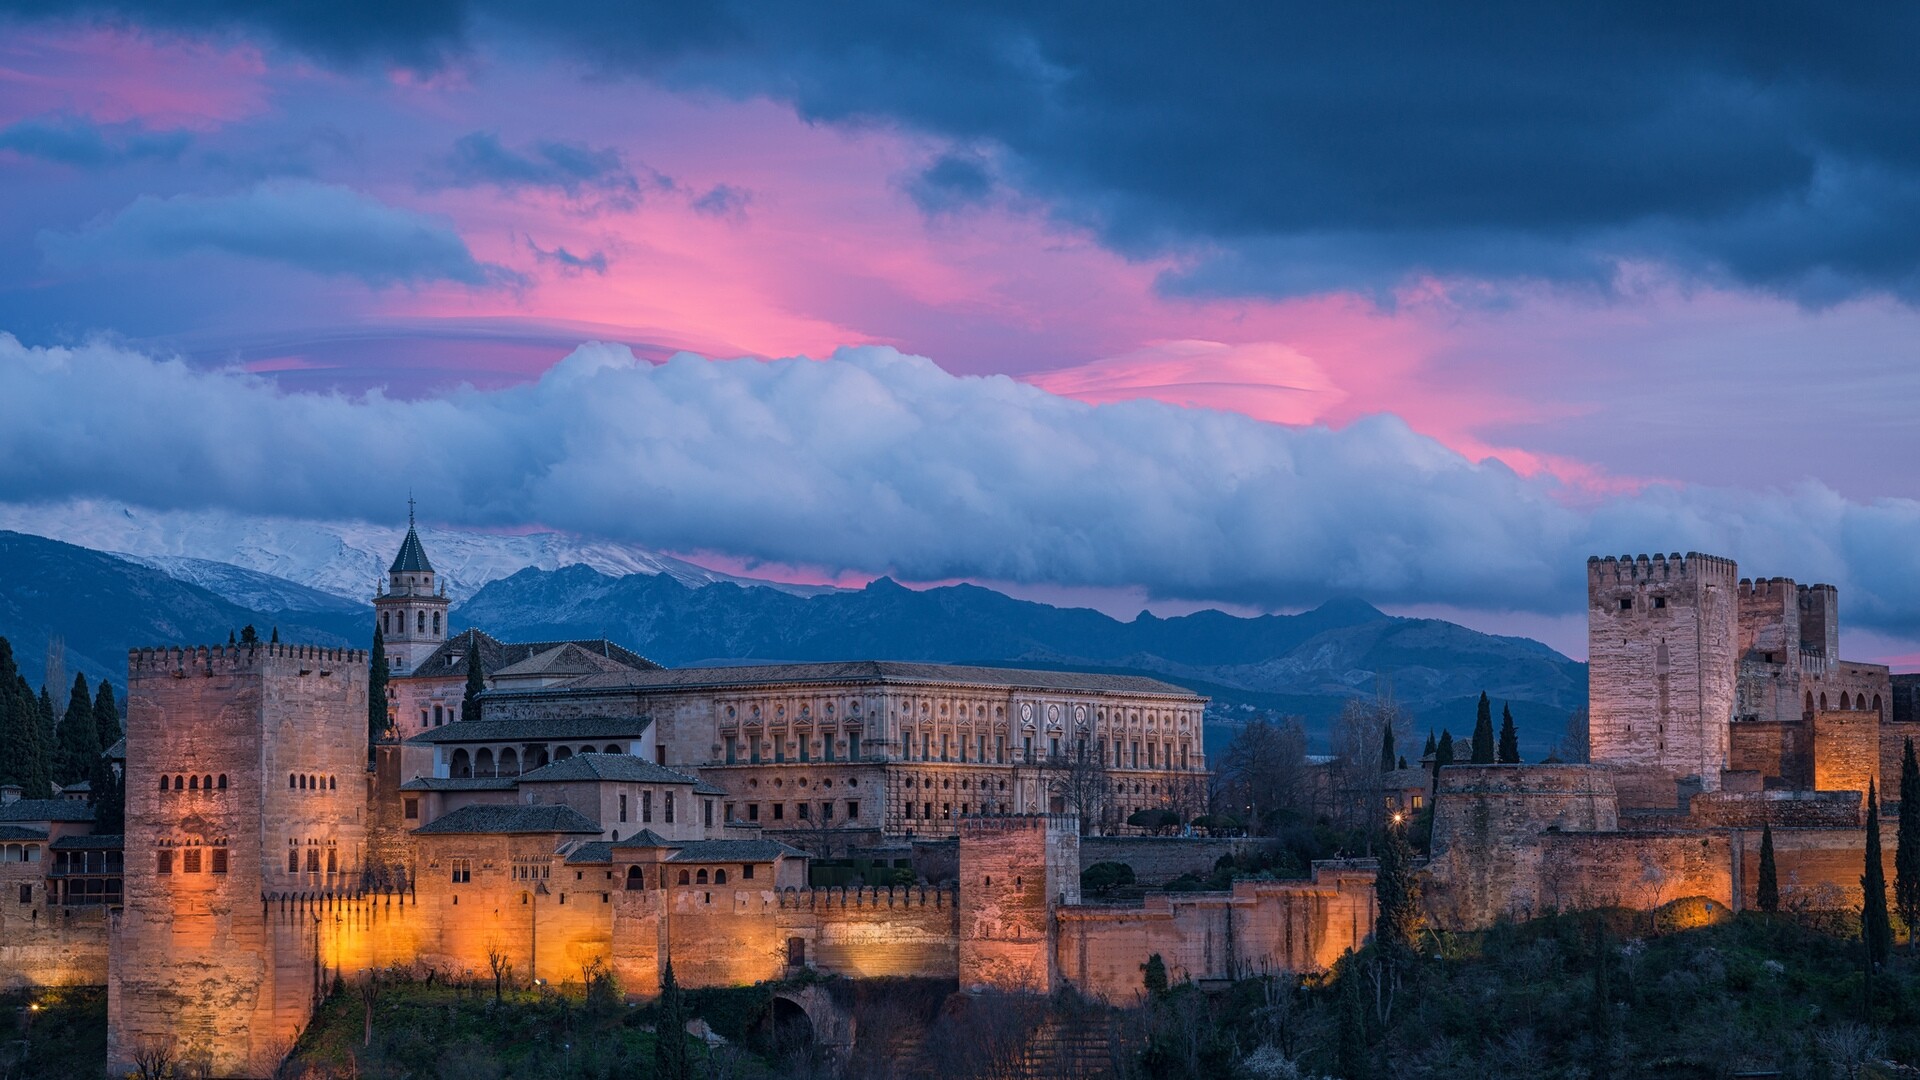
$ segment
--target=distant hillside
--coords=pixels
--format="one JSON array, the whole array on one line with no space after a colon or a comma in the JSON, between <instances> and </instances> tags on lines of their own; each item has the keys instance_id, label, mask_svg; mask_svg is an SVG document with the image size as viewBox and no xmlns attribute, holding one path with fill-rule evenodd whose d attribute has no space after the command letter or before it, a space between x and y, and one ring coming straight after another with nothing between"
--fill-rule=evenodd
<instances>
[{"instance_id":1,"label":"distant hillside","mask_svg":"<svg viewBox=\"0 0 1920 1080\"><path fill-rule=\"evenodd\" d=\"M1213 611L1164 620L1145 613L1128 623L1092 610L1054 608L967 585L915 591L883 578L864 589L810 597L723 583L692 590L663 575L610 577L581 565L553 571L526 570L486 586L452 613L456 626L479 626L498 636L529 639L584 635L613 637L670 666L702 662L868 658L1022 665L1153 674L1216 697L1216 735L1229 736L1225 723L1259 708L1302 714L1321 729L1349 698L1375 692L1385 679L1415 716L1418 728L1449 726L1459 735L1471 730L1474 700L1482 689L1512 704L1529 753L1541 753L1559 738L1568 710L1585 702L1586 667L1532 640L1488 635L1440 620L1395 618L1359 601L1336 601L1302 614L1240 618Z\"/></svg>"},{"instance_id":2,"label":"distant hillside","mask_svg":"<svg viewBox=\"0 0 1920 1080\"><path fill-rule=\"evenodd\" d=\"M127 649L147 645L224 642L230 633L252 622L264 638L276 624L285 639L332 645L365 645L372 613L264 611L239 605L199 585L177 579L157 569L91 549L19 533L0 531L0 635L9 639L23 671L37 686L49 637L59 635L65 639L67 670L96 680L104 676L124 687Z\"/></svg>"}]
</instances>

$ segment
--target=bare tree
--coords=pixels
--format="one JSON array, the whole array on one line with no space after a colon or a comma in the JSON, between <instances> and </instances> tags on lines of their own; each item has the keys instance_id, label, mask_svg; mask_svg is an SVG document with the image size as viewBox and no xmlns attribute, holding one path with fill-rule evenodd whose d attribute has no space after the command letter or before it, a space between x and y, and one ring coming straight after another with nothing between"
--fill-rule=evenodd
<instances>
[{"instance_id":1,"label":"bare tree","mask_svg":"<svg viewBox=\"0 0 1920 1080\"><path fill-rule=\"evenodd\" d=\"M1335 723L1332 772L1336 817L1342 825L1372 834L1384 826L1386 811L1384 776L1379 766L1383 731L1392 728L1396 743L1406 743L1407 718L1392 696L1391 685L1383 683L1371 699L1356 698L1348 701Z\"/></svg>"},{"instance_id":2,"label":"bare tree","mask_svg":"<svg viewBox=\"0 0 1920 1080\"><path fill-rule=\"evenodd\" d=\"M1583 706L1574 709L1569 716L1563 736L1554 752L1554 756L1564 763L1583 764L1590 762L1589 715L1587 708Z\"/></svg>"},{"instance_id":3,"label":"bare tree","mask_svg":"<svg viewBox=\"0 0 1920 1080\"><path fill-rule=\"evenodd\" d=\"M1106 762L1102 756L1090 751L1083 738L1073 749L1049 755L1042 767L1042 775L1049 794L1062 796L1066 807L1078 816L1081 832L1086 833L1091 825L1108 823L1113 789Z\"/></svg>"},{"instance_id":4,"label":"bare tree","mask_svg":"<svg viewBox=\"0 0 1920 1080\"><path fill-rule=\"evenodd\" d=\"M1251 830L1260 831L1269 817L1278 810L1307 810L1311 799L1306 753L1307 742L1304 727L1298 717L1285 717L1275 721L1263 716L1242 727L1219 761L1215 810L1243 819Z\"/></svg>"},{"instance_id":5,"label":"bare tree","mask_svg":"<svg viewBox=\"0 0 1920 1080\"><path fill-rule=\"evenodd\" d=\"M175 1040L170 1037L143 1037L136 1041L132 1056L135 1069L133 1076L138 1080L173 1080L178 1051Z\"/></svg>"},{"instance_id":6,"label":"bare tree","mask_svg":"<svg viewBox=\"0 0 1920 1080\"><path fill-rule=\"evenodd\" d=\"M370 1047L373 1034L373 1020L375 1008L382 985L382 973L377 969L369 969L362 978L359 989L363 1004L364 1026L363 1047Z\"/></svg>"},{"instance_id":7,"label":"bare tree","mask_svg":"<svg viewBox=\"0 0 1920 1080\"><path fill-rule=\"evenodd\" d=\"M496 1005L502 1001L504 983L511 981L513 966L509 958L497 941L489 942L486 955L488 966L492 975Z\"/></svg>"}]
</instances>

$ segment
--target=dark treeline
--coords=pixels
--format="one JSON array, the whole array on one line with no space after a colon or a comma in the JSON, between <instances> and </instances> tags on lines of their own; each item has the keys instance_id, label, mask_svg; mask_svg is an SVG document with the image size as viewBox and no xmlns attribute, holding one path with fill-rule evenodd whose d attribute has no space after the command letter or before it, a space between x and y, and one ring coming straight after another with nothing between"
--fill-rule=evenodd
<instances>
[{"instance_id":1,"label":"dark treeline","mask_svg":"<svg viewBox=\"0 0 1920 1080\"><path fill-rule=\"evenodd\" d=\"M124 794L120 772L104 753L123 736L122 714L112 684L102 679L97 688L90 687L83 673L75 676L70 686L44 684L36 692L21 669L8 639L0 636L0 785L18 785L24 799L51 799L57 789L87 782L95 809L96 826L101 833L118 833L123 828ZM51 676L63 668L57 654L50 655L47 670ZM64 707L56 705L56 690L65 701Z\"/></svg>"}]
</instances>

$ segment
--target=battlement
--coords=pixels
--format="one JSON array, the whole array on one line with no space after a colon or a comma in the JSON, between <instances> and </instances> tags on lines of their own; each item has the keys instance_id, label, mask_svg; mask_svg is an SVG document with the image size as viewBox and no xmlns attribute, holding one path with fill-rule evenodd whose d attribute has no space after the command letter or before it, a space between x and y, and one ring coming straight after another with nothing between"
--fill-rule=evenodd
<instances>
[{"instance_id":1,"label":"battlement","mask_svg":"<svg viewBox=\"0 0 1920 1080\"><path fill-rule=\"evenodd\" d=\"M1589 586L1649 585L1662 583L1711 580L1732 584L1737 577L1737 563L1731 559L1691 551L1684 555L1677 553L1668 554L1605 556L1590 556L1588 562Z\"/></svg>"},{"instance_id":2,"label":"battlement","mask_svg":"<svg viewBox=\"0 0 1920 1080\"><path fill-rule=\"evenodd\" d=\"M818 911L866 909L891 909L915 907L949 908L958 902L958 886L908 886L868 887L839 887L787 888L777 894L780 909Z\"/></svg>"},{"instance_id":3,"label":"battlement","mask_svg":"<svg viewBox=\"0 0 1920 1080\"><path fill-rule=\"evenodd\" d=\"M168 675L181 677L190 671L199 674L242 674L261 670L277 661L338 665L366 665L369 659L366 650L288 643L259 643L240 645L165 646L129 649L129 677Z\"/></svg>"},{"instance_id":4,"label":"battlement","mask_svg":"<svg viewBox=\"0 0 1920 1080\"><path fill-rule=\"evenodd\" d=\"M1797 601L1799 593L1809 587L1799 585L1792 579L1784 577L1750 579L1741 577L1738 584L1739 596L1742 601L1773 601L1783 603L1790 600Z\"/></svg>"},{"instance_id":5,"label":"battlement","mask_svg":"<svg viewBox=\"0 0 1920 1080\"><path fill-rule=\"evenodd\" d=\"M960 831L963 837L970 835L986 836L1031 830L1040 830L1052 833L1065 832L1078 832L1079 822L1075 815L1046 813L1042 814L967 817L960 820Z\"/></svg>"}]
</instances>

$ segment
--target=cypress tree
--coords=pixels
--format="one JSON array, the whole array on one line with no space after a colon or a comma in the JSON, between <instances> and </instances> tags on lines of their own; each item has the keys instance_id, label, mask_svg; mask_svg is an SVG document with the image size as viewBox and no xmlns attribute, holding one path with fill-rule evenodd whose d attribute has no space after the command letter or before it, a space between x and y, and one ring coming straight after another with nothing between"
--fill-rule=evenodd
<instances>
[{"instance_id":1,"label":"cypress tree","mask_svg":"<svg viewBox=\"0 0 1920 1080\"><path fill-rule=\"evenodd\" d=\"M1913 948L1917 931L1920 927L1920 764L1917 760L1913 741L1910 737L1905 740L1899 793L1900 799L1895 865L1896 875L1894 891L1895 907L1907 929L1909 950Z\"/></svg>"},{"instance_id":2,"label":"cypress tree","mask_svg":"<svg viewBox=\"0 0 1920 1080\"><path fill-rule=\"evenodd\" d=\"M93 714L98 738L103 751L109 748L123 736L123 729L119 710L110 682L103 680L99 685L93 705Z\"/></svg>"},{"instance_id":3,"label":"cypress tree","mask_svg":"<svg viewBox=\"0 0 1920 1080\"><path fill-rule=\"evenodd\" d=\"M1773 840L1770 823L1763 824L1760 853L1756 905L1762 912L1773 913L1779 910L1779 893Z\"/></svg>"},{"instance_id":4,"label":"cypress tree","mask_svg":"<svg viewBox=\"0 0 1920 1080\"><path fill-rule=\"evenodd\" d=\"M103 754L95 756L89 778L90 798L94 811L95 832L102 834L120 834L124 832L124 813L125 807L124 782L110 761Z\"/></svg>"},{"instance_id":5,"label":"cypress tree","mask_svg":"<svg viewBox=\"0 0 1920 1080\"><path fill-rule=\"evenodd\" d=\"M1420 924L1418 886L1413 866L1414 856L1403 829L1389 828L1381 847L1375 885L1377 914L1373 940L1385 962L1392 967L1404 966L1413 956Z\"/></svg>"},{"instance_id":6,"label":"cypress tree","mask_svg":"<svg viewBox=\"0 0 1920 1080\"><path fill-rule=\"evenodd\" d=\"M659 1080L692 1080L693 1068L685 1028L689 1018L684 993L678 985L669 958L663 973L655 1046L655 1077Z\"/></svg>"},{"instance_id":7,"label":"cypress tree","mask_svg":"<svg viewBox=\"0 0 1920 1080\"><path fill-rule=\"evenodd\" d=\"M1491 718L1490 701L1484 690L1478 702L1476 723L1472 737L1470 762L1476 765L1491 764L1495 763L1495 736Z\"/></svg>"},{"instance_id":8,"label":"cypress tree","mask_svg":"<svg viewBox=\"0 0 1920 1080\"><path fill-rule=\"evenodd\" d=\"M467 654L466 682L462 710L462 719L477 721L482 719L482 706L478 696L486 689L484 672L476 635Z\"/></svg>"},{"instance_id":9,"label":"cypress tree","mask_svg":"<svg viewBox=\"0 0 1920 1080\"><path fill-rule=\"evenodd\" d=\"M62 785L73 784L89 777L93 762L103 749L98 742L98 730L93 716L92 695L83 674L76 674L65 715L59 720L54 758L54 781Z\"/></svg>"},{"instance_id":10,"label":"cypress tree","mask_svg":"<svg viewBox=\"0 0 1920 1080\"><path fill-rule=\"evenodd\" d=\"M51 774L53 755L58 744L57 725L58 717L49 689L43 685L38 696L37 707L39 741L41 753L46 757L49 774Z\"/></svg>"},{"instance_id":11,"label":"cypress tree","mask_svg":"<svg viewBox=\"0 0 1920 1080\"><path fill-rule=\"evenodd\" d=\"M1162 956L1158 953L1153 953L1142 967L1143 975L1143 986L1149 997L1156 1000L1165 996L1169 988L1169 977Z\"/></svg>"},{"instance_id":12,"label":"cypress tree","mask_svg":"<svg viewBox=\"0 0 1920 1080\"><path fill-rule=\"evenodd\" d=\"M1891 937L1883 863L1876 785L1870 780L1867 811L1865 865L1861 881L1863 892L1862 934L1867 954L1869 970L1885 961L1890 951Z\"/></svg>"},{"instance_id":13,"label":"cypress tree","mask_svg":"<svg viewBox=\"0 0 1920 1080\"><path fill-rule=\"evenodd\" d=\"M257 645L259 641L257 630L253 625L249 623L241 629L239 641L240 644Z\"/></svg>"},{"instance_id":14,"label":"cypress tree","mask_svg":"<svg viewBox=\"0 0 1920 1080\"><path fill-rule=\"evenodd\" d=\"M1510 704L1503 702L1503 714L1498 743L1498 762L1504 764L1519 764L1521 760L1517 739L1517 732L1511 713Z\"/></svg>"},{"instance_id":15,"label":"cypress tree","mask_svg":"<svg viewBox=\"0 0 1920 1080\"><path fill-rule=\"evenodd\" d=\"M1435 754L1436 767L1445 766L1453 764L1455 759L1454 742L1449 730L1443 729Z\"/></svg>"},{"instance_id":16,"label":"cypress tree","mask_svg":"<svg viewBox=\"0 0 1920 1080\"><path fill-rule=\"evenodd\" d=\"M277 625L272 627L271 632L270 643L276 644L280 642Z\"/></svg>"},{"instance_id":17,"label":"cypress tree","mask_svg":"<svg viewBox=\"0 0 1920 1080\"><path fill-rule=\"evenodd\" d=\"M370 656L370 672L368 706L368 729L370 745L381 741L386 735L389 722L387 710L390 666L386 653L382 629L376 624Z\"/></svg>"},{"instance_id":18,"label":"cypress tree","mask_svg":"<svg viewBox=\"0 0 1920 1080\"><path fill-rule=\"evenodd\" d=\"M1437 744L1435 735L1430 728L1423 752L1423 758L1429 758L1437 752Z\"/></svg>"},{"instance_id":19,"label":"cypress tree","mask_svg":"<svg viewBox=\"0 0 1920 1080\"><path fill-rule=\"evenodd\" d=\"M1380 758L1380 772L1385 773L1393 771L1396 759L1393 730L1390 723L1383 725Z\"/></svg>"}]
</instances>

